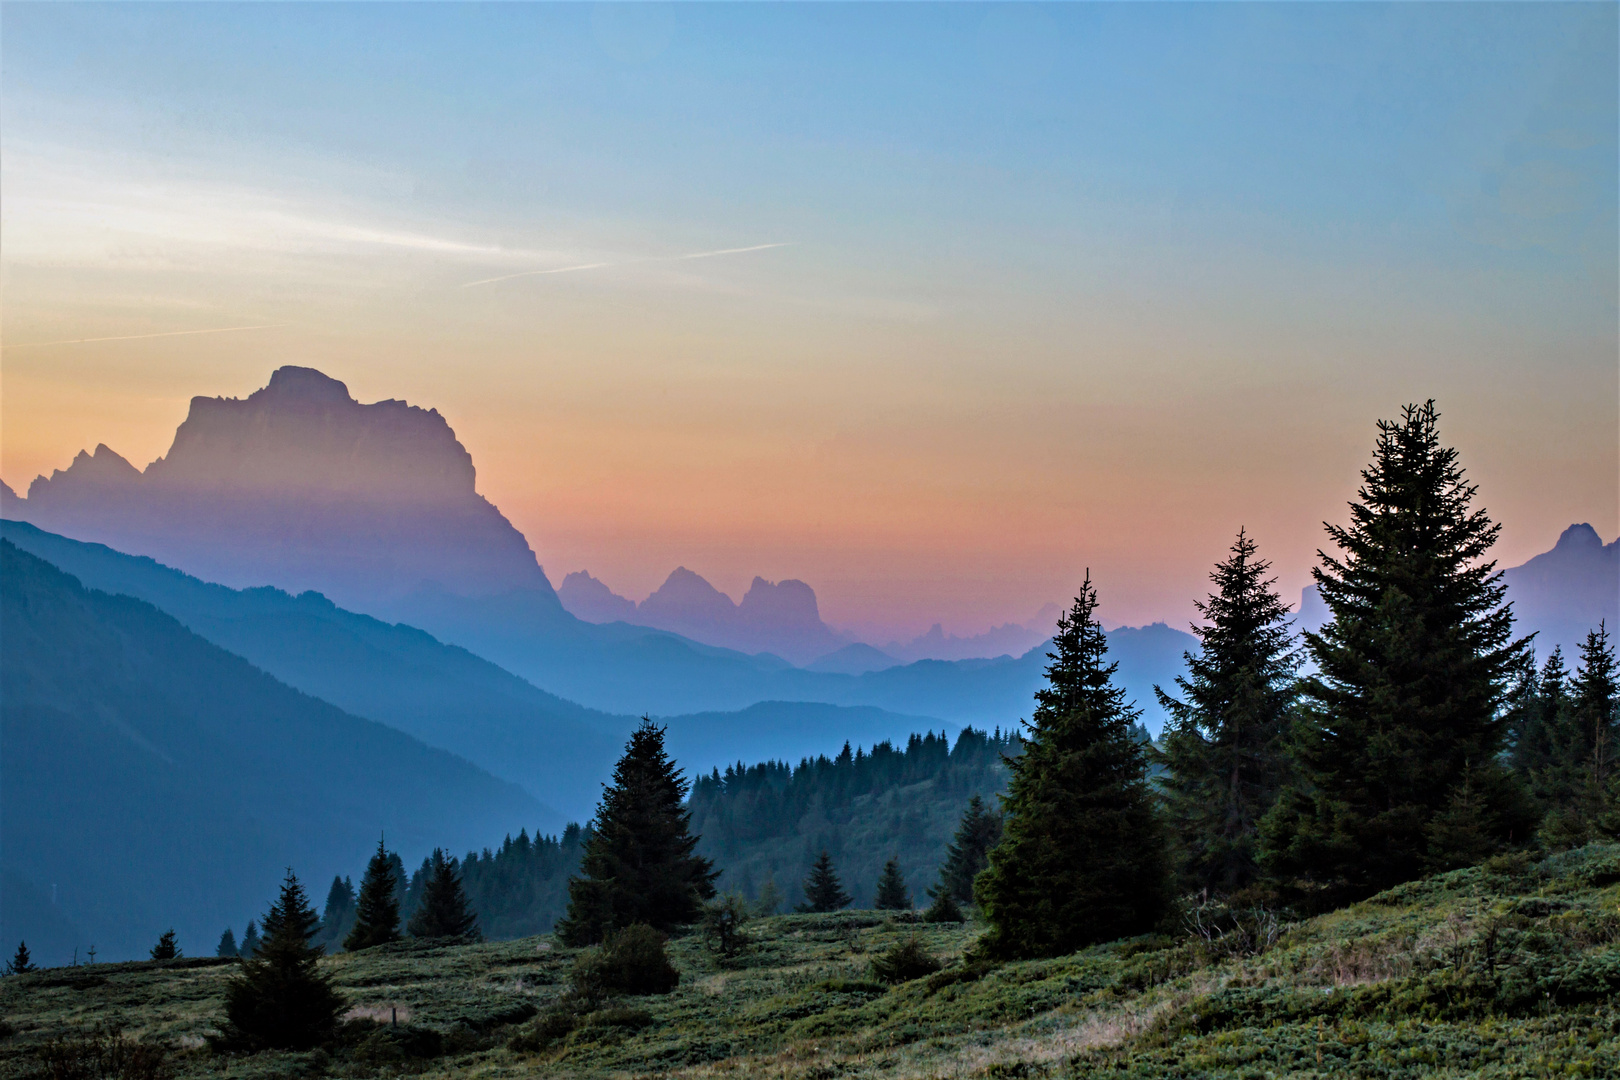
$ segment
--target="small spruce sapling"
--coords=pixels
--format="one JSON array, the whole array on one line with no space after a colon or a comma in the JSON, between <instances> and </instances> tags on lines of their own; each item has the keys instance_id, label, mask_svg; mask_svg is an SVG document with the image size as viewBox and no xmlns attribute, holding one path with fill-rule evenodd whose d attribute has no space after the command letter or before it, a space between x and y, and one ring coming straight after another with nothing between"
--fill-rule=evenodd
<instances>
[{"instance_id":1,"label":"small spruce sapling","mask_svg":"<svg viewBox=\"0 0 1620 1080\"><path fill-rule=\"evenodd\" d=\"M20 940L13 957L7 964L6 974L24 974L38 970L36 966L32 963L30 954L25 941Z\"/></svg>"},{"instance_id":2,"label":"small spruce sapling","mask_svg":"<svg viewBox=\"0 0 1620 1080\"><path fill-rule=\"evenodd\" d=\"M841 909L851 904L852 898L843 888L835 870L829 853L824 849L817 857L803 885L806 901L796 909L802 912L826 913Z\"/></svg>"},{"instance_id":3,"label":"small spruce sapling","mask_svg":"<svg viewBox=\"0 0 1620 1080\"><path fill-rule=\"evenodd\" d=\"M173 960L183 957L178 945L176 931L171 927L161 935L158 941L150 950L150 958L154 960Z\"/></svg>"},{"instance_id":4,"label":"small spruce sapling","mask_svg":"<svg viewBox=\"0 0 1620 1080\"><path fill-rule=\"evenodd\" d=\"M476 914L472 912L461 883L458 861L436 848L431 855L429 873L420 904L410 920L408 931L415 938L451 938L466 942L481 940Z\"/></svg>"},{"instance_id":5,"label":"small spruce sapling","mask_svg":"<svg viewBox=\"0 0 1620 1080\"><path fill-rule=\"evenodd\" d=\"M880 910L909 910L913 907L912 900L899 865L898 856L890 858L885 864L876 887L874 908Z\"/></svg>"}]
</instances>

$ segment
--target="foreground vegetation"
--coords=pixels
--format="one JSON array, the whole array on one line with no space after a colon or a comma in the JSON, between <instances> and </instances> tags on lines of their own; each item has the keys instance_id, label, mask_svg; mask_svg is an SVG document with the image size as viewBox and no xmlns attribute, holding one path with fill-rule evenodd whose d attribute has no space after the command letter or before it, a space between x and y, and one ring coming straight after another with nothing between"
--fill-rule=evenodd
<instances>
[{"instance_id":1,"label":"foreground vegetation","mask_svg":"<svg viewBox=\"0 0 1620 1080\"><path fill-rule=\"evenodd\" d=\"M1296 923L1274 923L1266 912L1184 911L1182 931L1105 944L1059 958L996 964L971 959L980 926L914 922L911 916L859 911L773 917L745 926L750 943L730 960L719 957L697 933L669 943L681 984L668 996L576 996L571 979L579 953L544 937L458 947L411 940L321 961L348 1004L347 1022L330 1045L309 1052L236 1055L211 1048L234 960L180 960L56 969L0 980L7 1037L0 1041L0 1077L167 1077L439 1076L930 1077L1084 1076L1089 1077L1559 1077L1620 1075L1620 847L1595 845L1538 861L1517 855L1397 887L1357 905ZM875 979L873 961L913 940L945 966L931 975L890 986ZM122 1043L92 1037L120 1029Z\"/></svg>"}]
</instances>

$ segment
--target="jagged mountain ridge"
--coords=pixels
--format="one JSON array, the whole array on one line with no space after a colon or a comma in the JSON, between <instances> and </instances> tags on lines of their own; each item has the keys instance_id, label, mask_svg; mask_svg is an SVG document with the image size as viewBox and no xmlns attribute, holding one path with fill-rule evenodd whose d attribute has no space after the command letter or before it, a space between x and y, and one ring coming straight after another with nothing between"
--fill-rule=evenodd
<instances>
[{"instance_id":1,"label":"jagged mountain ridge","mask_svg":"<svg viewBox=\"0 0 1620 1080\"><path fill-rule=\"evenodd\" d=\"M235 588L272 585L296 592L315 589L341 605L385 616L403 611L420 594L483 596L522 592L539 608L561 615L551 585L521 533L476 490L473 460L439 412L392 400L361 405L343 383L308 367L277 368L266 386L243 399L195 396L168 452L141 471L104 445L77 456L68 468L32 481L26 499L6 498L5 514L50 530L159 560Z\"/></svg>"},{"instance_id":2,"label":"jagged mountain ridge","mask_svg":"<svg viewBox=\"0 0 1620 1080\"><path fill-rule=\"evenodd\" d=\"M823 623L814 591L805 582L789 579L774 583L756 575L740 604L710 584L706 579L684 567L677 567L656 591L638 604L620 596L585 570L567 574L558 590L559 601L572 614L589 622L602 623L619 621L670 631L708 644L751 653L769 652L802 666L848 644L848 639Z\"/></svg>"}]
</instances>

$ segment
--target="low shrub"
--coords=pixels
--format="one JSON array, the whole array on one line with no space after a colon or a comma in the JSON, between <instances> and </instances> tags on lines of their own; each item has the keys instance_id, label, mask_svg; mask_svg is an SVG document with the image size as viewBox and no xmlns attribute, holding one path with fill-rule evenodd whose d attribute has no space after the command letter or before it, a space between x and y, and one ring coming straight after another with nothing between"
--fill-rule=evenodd
<instances>
[{"instance_id":1,"label":"low shrub","mask_svg":"<svg viewBox=\"0 0 1620 1080\"><path fill-rule=\"evenodd\" d=\"M965 915L956 901L949 893L942 892L923 913L922 920L927 923L965 922Z\"/></svg>"},{"instance_id":2,"label":"low shrub","mask_svg":"<svg viewBox=\"0 0 1620 1080\"><path fill-rule=\"evenodd\" d=\"M124 1035L117 1027L104 1027L75 1035L52 1038L36 1050L42 1080L169 1080L175 1074L166 1048L158 1044L139 1041Z\"/></svg>"},{"instance_id":3,"label":"low shrub","mask_svg":"<svg viewBox=\"0 0 1620 1080\"><path fill-rule=\"evenodd\" d=\"M579 1024L579 1016L568 1008L556 1008L542 1013L532 1022L516 1032L508 1042L508 1048L516 1052L532 1053L541 1051L566 1038Z\"/></svg>"},{"instance_id":4,"label":"low shrub","mask_svg":"<svg viewBox=\"0 0 1620 1080\"><path fill-rule=\"evenodd\" d=\"M668 994L678 985L680 976L668 958L664 936L646 924L637 924L609 934L602 946L584 949L577 958L571 975L575 991L581 998L592 999L615 993L633 995Z\"/></svg>"},{"instance_id":5,"label":"low shrub","mask_svg":"<svg viewBox=\"0 0 1620 1080\"><path fill-rule=\"evenodd\" d=\"M875 978L884 983L898 984L931 975L941 970L942 964L927 951L915 937L908 937L905 941L898 943L874 958L871 965Z\"/></svg>"}]
</instances>

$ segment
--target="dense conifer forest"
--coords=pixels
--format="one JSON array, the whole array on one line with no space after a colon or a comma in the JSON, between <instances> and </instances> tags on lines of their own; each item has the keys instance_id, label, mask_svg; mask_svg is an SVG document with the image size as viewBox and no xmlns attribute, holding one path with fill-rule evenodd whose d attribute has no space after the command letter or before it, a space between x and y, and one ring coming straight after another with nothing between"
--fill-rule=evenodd
<instances>
[{"instance_id":1,"label":"dense conifer forest","mask_svg":"<svg viewBox=\"0 0 1620 1080\"><path fill-rule=\"evenodd\" d=\"M895 857L915 899L934 883L959 820L973 795L991 800L1006 788L1006 758L1022 752L1017 734L967 729L953 743L943 734L913 735L902 749L884 741L867 750L845 746L837 756L802 760L796 768L784 762L737 765L695 780L690 799L694 831L702 836L697 851L713 859L722 872L718 888L757 898L770 882L789 904L799 901L802 883L820 852L827 851L856 907L870 907L886 862Z\"/></svg>"}]
</instances>

